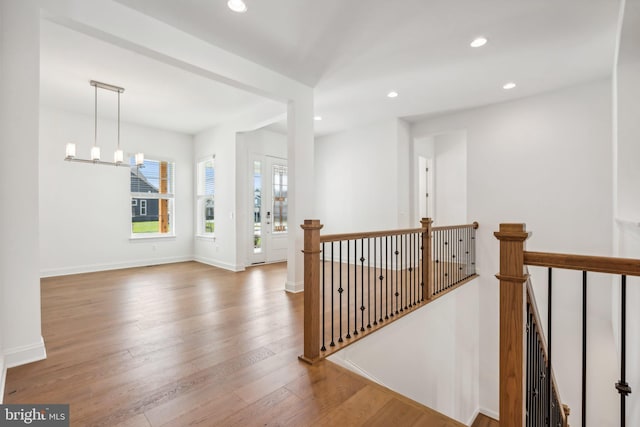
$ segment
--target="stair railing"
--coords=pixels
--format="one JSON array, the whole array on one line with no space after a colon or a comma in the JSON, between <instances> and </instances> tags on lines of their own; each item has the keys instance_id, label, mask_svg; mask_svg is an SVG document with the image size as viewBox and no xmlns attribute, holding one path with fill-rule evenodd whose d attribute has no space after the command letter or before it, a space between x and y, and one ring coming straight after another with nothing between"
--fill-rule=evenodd
<instances>
[{"instance_id":1,"label":"stair railing","mask_svg":"<svg viewBox=\"0 0 640 427\"><path fill-rule=\"evenodd\" d=\"M567 427L569 411L561 402L553 372L552 343L552 322L553 268L582 271L582 337L581 426L587 427L587 397L586 393L587 375L587 289L589 272L614 274L621 276L621 320L620 341L621 369L620 380L614 385L620 396L620 426L625 427L625 399L632 391L626 380L626 280L627 275L640 276L640 260L619 258L586 256L525 251L525 242L530 235L526 230L525 224L501 224L498 232L494 233L500 242L500 273L496 276L500 282L500 423L511 427L540 426ZM544 336L526 266L548 267L548 316L547 321L548 341Z\"/></svg>"},{"instance_id":2,"label":"stair railing","mask_svg":"<svg viewBox=\"0 0 640 427\"><path fill-rule=\"evenodd\" d=\"M432 219L423 218L421 228L344 234L320 235L323 226L319 220L306 220L302 226L304 233L304 353L300 358L306 362L313 363L346 346L435 299L442 296L475 278L475 231L478 227L478 223L444 227L432 227Z\"/></svg>"}]
</instances>

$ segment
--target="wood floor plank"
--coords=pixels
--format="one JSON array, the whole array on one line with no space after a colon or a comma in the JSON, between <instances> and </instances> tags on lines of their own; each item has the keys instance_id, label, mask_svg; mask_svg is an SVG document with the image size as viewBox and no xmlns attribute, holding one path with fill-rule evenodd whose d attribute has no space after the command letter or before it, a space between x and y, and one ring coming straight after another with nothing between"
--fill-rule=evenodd
<instances>
[{"instance_id":1,"label":"wood floor plank","mask_svg":"<svg viewBox=\"0 0 640 427\"><path fill-rule=\"evenodd\" d=\"M48 356L46 360L8 370L4 399L5 403L69 403L72 426L100 426L143 427L203 425L255 426L348 425L405 425L461 426L446 417L327 361L311 366L296 359L302 350L303 295L285 293L281 287L286 278L286 264L267 265L235 273L193 262L48 278L41 280L42 328Z\"/></svg>"}]
</instances>

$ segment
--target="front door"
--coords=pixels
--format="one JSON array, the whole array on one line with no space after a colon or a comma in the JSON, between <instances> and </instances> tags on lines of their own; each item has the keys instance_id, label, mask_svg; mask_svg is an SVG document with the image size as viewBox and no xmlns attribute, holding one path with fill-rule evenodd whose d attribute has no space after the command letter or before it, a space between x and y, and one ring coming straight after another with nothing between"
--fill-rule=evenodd
<instances>
[{"instance_id":1,"label":"front door","mask_svg":"<svg viewBox=\"0 0 640 427\"><path fill-rule=\"evenodd\" d=\"M288 229L288 174L286 159L259 155L255 155L251 163L252 193L251 216L253 220L251 226L251 237L249 259L251 264L276 262L286 260L287 255Z\"/></svg>"}]
</instances>

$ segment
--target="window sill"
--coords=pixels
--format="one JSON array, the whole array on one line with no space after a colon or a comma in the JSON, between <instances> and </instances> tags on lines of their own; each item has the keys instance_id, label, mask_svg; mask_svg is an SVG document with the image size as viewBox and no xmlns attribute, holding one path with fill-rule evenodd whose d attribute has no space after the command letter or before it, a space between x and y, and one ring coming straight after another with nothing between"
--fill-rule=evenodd
<instances>
[{"instance_id":1,"label":"window sill","mask_svg":"<svg viewBox=\"0 0 640 427\"><path fill-rule=\"evenodd\" d=\"M208 235L198 234L194 237L199 240L214 241L216 240L216 236L214 235Z\"/></svg>"},{"instance_id":2,"label":"window sill","mask_svg":"<svg viewBox=\"0 0 640 427\"><path fill-rule=\"evenodd\" d=\"M146 235L131 235L129 238L130 241L136 241L157 240L165 240L169 239L169 240L177 238L175 234L148 234Z\"/></svg>"}]
</instances>

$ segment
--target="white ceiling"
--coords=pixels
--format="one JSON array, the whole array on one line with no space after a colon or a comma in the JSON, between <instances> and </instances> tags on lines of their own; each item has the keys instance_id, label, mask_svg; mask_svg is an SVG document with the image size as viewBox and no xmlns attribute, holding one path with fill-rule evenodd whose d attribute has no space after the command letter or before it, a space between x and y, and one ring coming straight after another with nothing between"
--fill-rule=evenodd
<instances>
[{"instance_id":1,"label":"white ceiling","mask_svg":"<svg viewBox=\"0 0 640 427\"><path fill-rule=\"evenodd\" d=\"M48 21L42 21L41 32L40 95L42 105L93 116L94 112L94 88L89 85L89 80L95 80L126 88L121 97L121 121L193 134L273 102L257 96L180 69L86 35ZM114 92L98 90L98 112L100 117L116 118L117 113L117 98Z\"/></svg>"},{"instance_id":2,"label":"white ceiling","mask_svg":"<svg viewBox=\"0 0 640 427\"><path fill-rule=\"evenodd\" d=\"M226 0L117 0L122 4L135 9L211 43L314 87L316 113L324 118L315 124L317 133L324 134L383 118L402 117L412 120L427 115L508 100L608 76L612 71L619 0L541 0L535 1L479 0L245 0L249 10L244 14L235 14L226 7ZM58 72L57 83L52 80L48 89L43 81L44 95L62 95L68 88L55 89L67 77L81 77L76 60L86 69L81 82L86 85L86 73L92 71L91 78L100 79L98 71L108 69L114 83L127 87L134 74L139 79L122 101L132 115L145 106L160 122L177 130L193 132L203 127L204 122L218 123L248 107L256 98L166 66L161 72L153 60L107 45L95 52L87 40L82 43L52 24L45 26L43 33L43 66ZM485 35L490 41L484 48L472 49L468 43L477 35ZM504 92L501 85L512 80L518 84L516 89ZM385 95L391 88L401 93L398 98L388 99ZM162 99L181 101L160 105L155 101L162 92ZM216 103L209 100L227 98L233 102ZM190 114L175 114L178 109ZM92 95L87 84L84 90ZM76 44L83 48L79 53Z\"/></svg>"}]
</instances>

